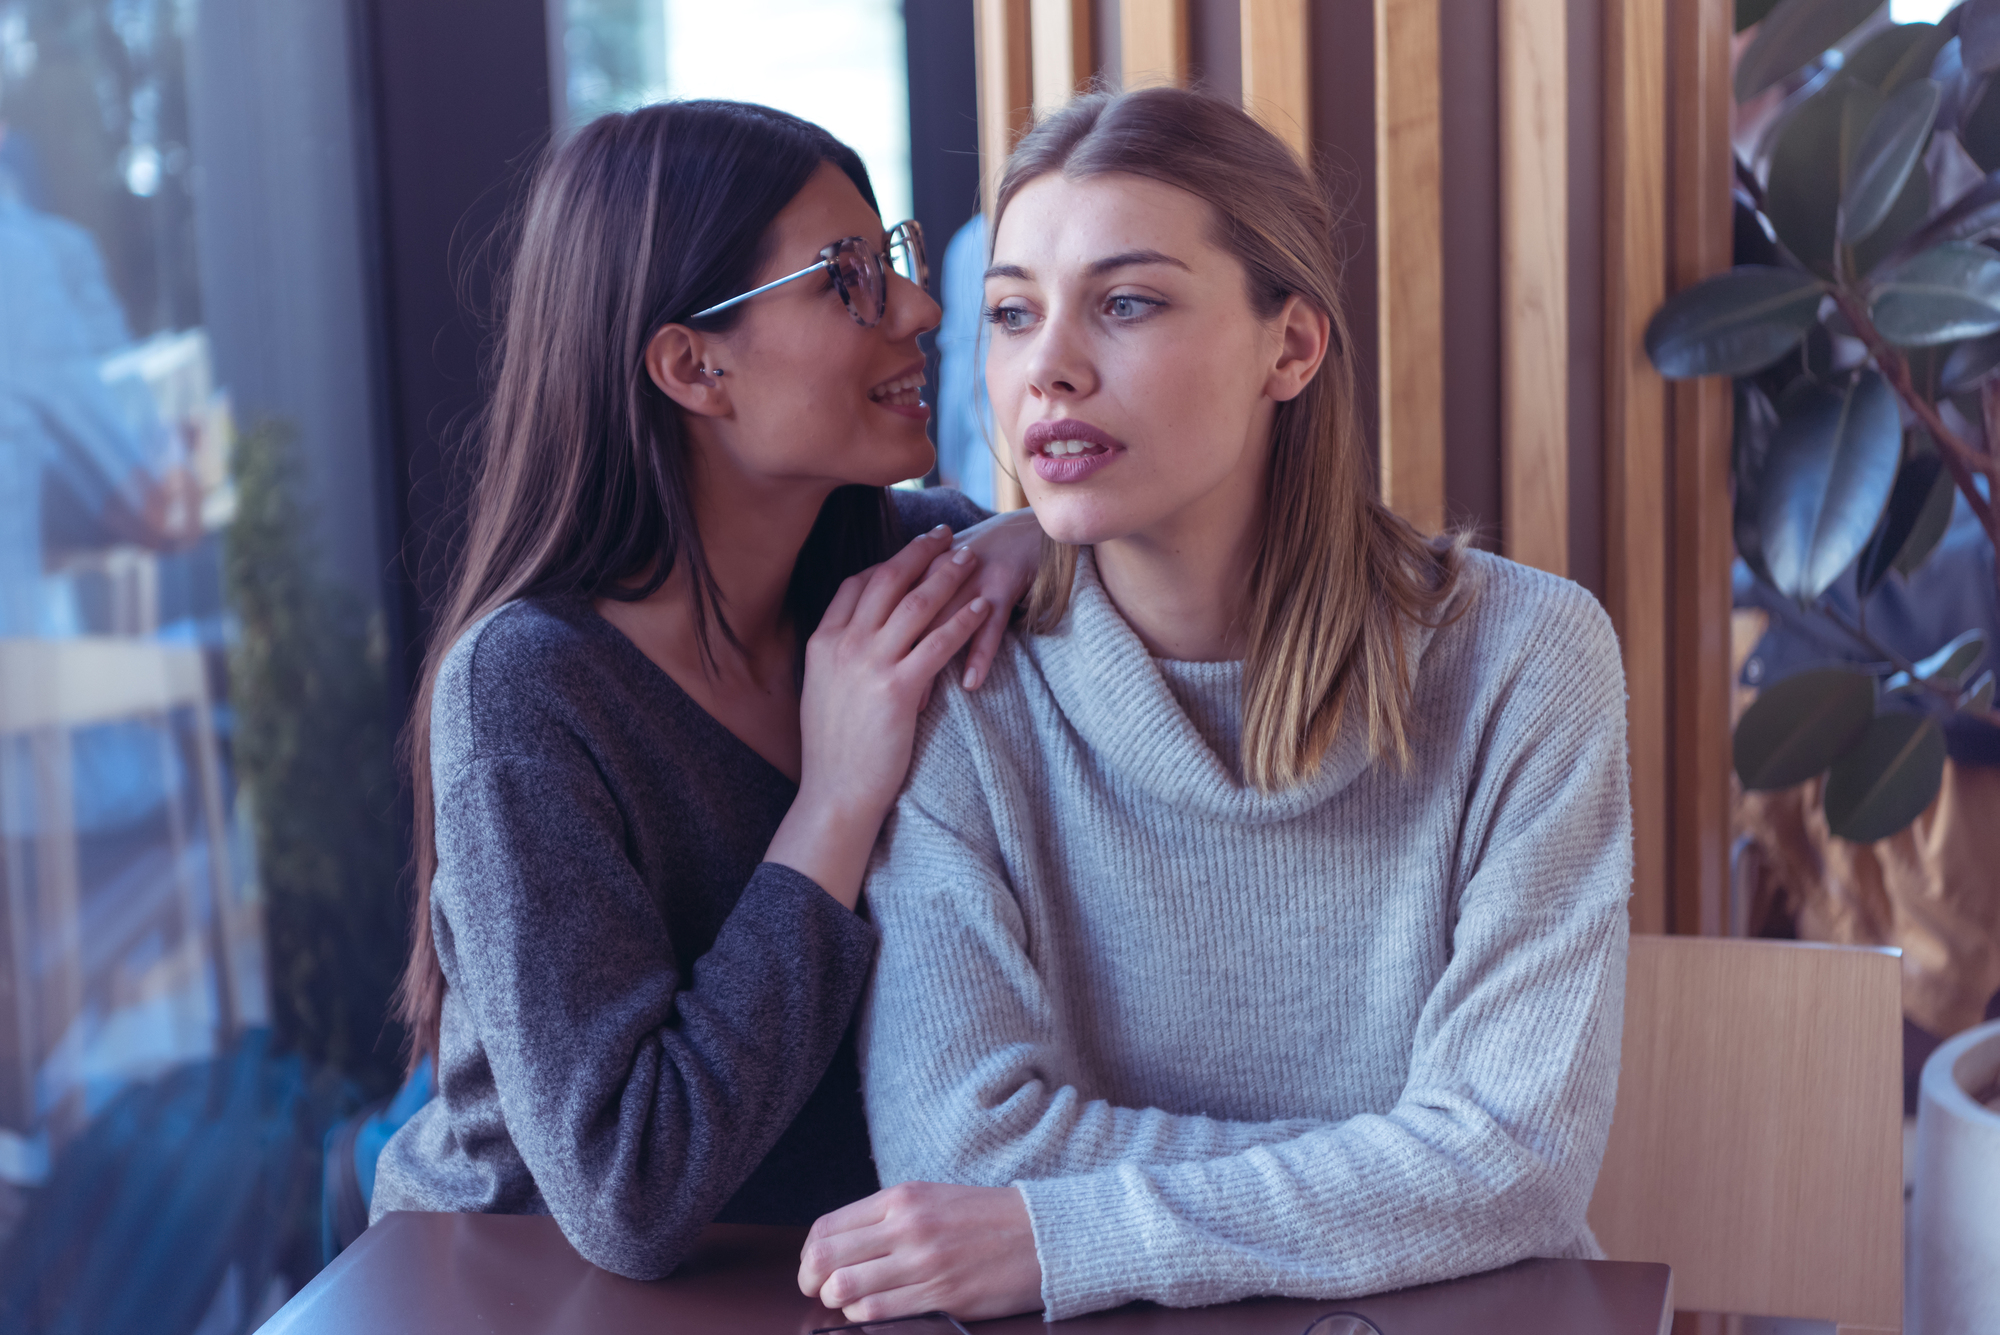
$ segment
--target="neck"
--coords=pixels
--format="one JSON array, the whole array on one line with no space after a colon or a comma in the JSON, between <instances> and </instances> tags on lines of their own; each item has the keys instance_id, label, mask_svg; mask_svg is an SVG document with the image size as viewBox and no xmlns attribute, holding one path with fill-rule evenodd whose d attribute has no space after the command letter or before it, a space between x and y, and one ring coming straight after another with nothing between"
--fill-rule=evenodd
<instances>
[{"instance_id":1,"label":"neck","mask_svg":"<svg viewBox=\"0 0 2000 1335\"><path fill-rule=\"evenodd\" d=\"M1224 661L1244 658L1249 650L1244 616L1261 527L1262 485L1229 489L1144 532L1097 543L1093 549L1102 584L1118 610L1154 657L1192 661Z\"/></svg>"},{"instance_id":2,"label":"neck","mask_svg":"<svg viewBox=\"0 0 2000 1335\"><path fill-rule=\"evenodd\" d=\"M748 677L750 683L769 690L791 682L797 639L784 602L796 561L830 489L826 485L776 481L700 466L694 480L694 514L703 554L719 595L719 609L740 647L731 644L711 618L708 629L713 668L701 660L693 635L697 602L692 572L685 561L679 562L661 588L640 603L627 605L631 614L666 633L666 641L675 645L676 675L718 672L724 679Z\"/></svg>"}]
</instances>

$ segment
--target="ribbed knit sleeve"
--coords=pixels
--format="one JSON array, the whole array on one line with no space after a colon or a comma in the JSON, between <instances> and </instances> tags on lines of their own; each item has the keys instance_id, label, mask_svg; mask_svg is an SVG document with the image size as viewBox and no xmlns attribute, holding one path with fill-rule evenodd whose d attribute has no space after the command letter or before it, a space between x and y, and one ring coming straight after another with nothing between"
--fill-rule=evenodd
<instances>
[{"instance_id":1,"label":"ribbed knit sleeve","mask_svg":"<svg viewBox=\"0 0 2000 1335\"><path fill-rule=\"evenodd\" d=\"M1092 775L1089 753L1015 782L1005 752L1025 740L997 697L939 707L868 889L884 942L869 1012L865 1068L872 1135L885 1182L921 1177L1018 1187L1028 1202L1051 1320L1142 1299L1189 1307L1262 1294L1340 1298L1472 1273L1529 1257L1595 1254L1585 1218L1616 1096L1631 861L1623 679L1609 621L1581 589L1506 571L1481 611L1488 652L1433 649L1427 727L1465 730L1439 744L1428 771L1398 778L1380 761L1348 790L1299 819L1242 828L1138 803L1130 787ZM1319 1097L1276 1066L1245 1067L1232 1052L1186 1058L1238 1076L1246 1106L1366 1108L1338 1118L1228 1121L1087 1097L1089 1084L1194 1088L1141 1061L1141 1031L1157 1014L1187 1025L1207 1011L1243 1052L1275 1030L1274 1051L1341 1052ZM1369 1000L1420 978L1404 1028L1316 1007L1315 994ZM1204 956L1233 971L1213 988L1172 976L1112 988L1136 966ZM1092 915L1058 907L1107 899L1156 905L1152 914ZM1371 980L1354 992L1354 978L1312 974L1313 958ZM1158 889L1121 895L1108 869ZM1047 747L1061 739L1037 718Z\"/></svg>"}]
</instances>

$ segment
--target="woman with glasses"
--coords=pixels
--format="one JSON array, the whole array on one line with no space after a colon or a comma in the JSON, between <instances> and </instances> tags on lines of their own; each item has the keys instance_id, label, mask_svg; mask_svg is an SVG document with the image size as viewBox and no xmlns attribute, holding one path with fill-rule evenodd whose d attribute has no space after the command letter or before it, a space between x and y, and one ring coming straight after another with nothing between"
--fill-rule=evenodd
<instances>
[{"instance_id":1,"label":"woman with glasses","mask_svg":"<svg viewBox=\"0 0 2000 1335\"><path fill-rule=\"evenodd\" d=\"M711 1220L797 1224L875 1189L849 1026L874 956L876 930L855 911L867 858L907 767L916 715L937 673L971 643L963 683L975 686L1035 563L1032 520L988 526L985 563L946 528L981 518L956 494L885 490L930 468L918 337L938 321L915 223L884 230L860 159L818 127L760 106L713 102L658 105L595 120L554 152L537 177L519 228L466 543L430 647L410 737L419 893L402 1009L417 1055L436 1053L438 1095L390 1140L378 1167L372 1210L548 1212L591 1262L634 1278L667 1274Z\"/></svg>"},{"instance_id":2,"label":"woman with glasses","mask_svg":"<svg viewBox=\"0 0 2000 1335\"><path fill-rule=\"evenodd\" d=\"M1175 89L1084 97L1038 124L1013 153L998 197L986 291L992 407L1048 541L1021 638L1006 645L977 696L946 684L930 706L867 893L884 941L862 1030L866 1103L885 1191L818 1221L802 1259L801 1287L857 1320L935 1308L976 1318L1040 1307L1053 1319L1141 1299L1187 1307L1267 1293L1335 1300L1498 1267L1524 1257L1595 1255L1585 1214L1611 1122L1619 1054L1631 860L1623 675L1609 619L1578 586L1413 530L1377 500L1356 418L1332 210L1296 158L1237 106Z\"/></svg>"}]
</instances>

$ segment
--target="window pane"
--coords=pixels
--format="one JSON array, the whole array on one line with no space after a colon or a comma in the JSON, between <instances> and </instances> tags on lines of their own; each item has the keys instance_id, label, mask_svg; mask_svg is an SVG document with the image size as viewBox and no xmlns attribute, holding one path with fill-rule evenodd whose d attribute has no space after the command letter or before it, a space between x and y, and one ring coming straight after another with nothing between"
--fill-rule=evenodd
<instances>
[{"instance_id":1,"label":"window pane","mask_svg":"<svg viewBox=\"0 0 2000 1335\"><path fill-rule=\"evenodd\" d=\"M911 216L907 66L901 0L729 0L549 0L563 7L568 121L574 127L605 111L627 108L663 98L723 98L768 104L818 123L857 151L868 168L886 224Z\"/></svg>"},{"instance_id":2,"label":"window pane","mask_svg":"<svg viewBox=\"0 0 2000 1335\"><path fill-rule=\"evenodd\" d=\"M320 1140L365 1099L391 1092L400 1074L382 1008L401 953L380 591L385 560L374 509L374 431L347 7L332 0L0 0L0 1330L246 1330L319 1265Z\"/></svg>"}]
</instances>

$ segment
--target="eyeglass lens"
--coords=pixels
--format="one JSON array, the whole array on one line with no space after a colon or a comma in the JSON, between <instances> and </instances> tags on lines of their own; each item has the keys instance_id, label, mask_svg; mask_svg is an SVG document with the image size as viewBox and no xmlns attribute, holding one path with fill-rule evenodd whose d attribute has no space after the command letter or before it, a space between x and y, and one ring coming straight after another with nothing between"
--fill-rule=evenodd
<instances>
[{"instance_id":1,"label":"eyeglass lens","mask_svg":"<svg viewBox=\"0 0 2000 1335\"><path fill-rule=\"evenodd\" d=\"M831 256L840 293L855 321L870 328L879 323L886 308L887 292L886 277L877 254L860 238L848 238L835 245ZM927 288L929 275L920 229L913 221L899 224L890 234L888 259L898 274L921 288Z\"/></svg>"},{"instance_id":2,"label":"eyeglass lens","mask_svg":"<svg viewBox=\"0 0 2000 1335\"><path fill-rule=\"evenodd\" d=\"M920 226L912 220L900 224L891 232L889 251L891 261L902 276L921 288L928 288L929 270Z\"/></svg>"},{"instance_id":3,"label":"eyeglass lens","mask_svg":"<svg viewBox=\"0 0 2000 1335\"><path fill-rule=\"evenodd\" d=\"M880 322L886 302L886 281L876 256L864 243L850 238L836 246L832 257L841 294L853 318L862 325L872 327Z\"/></svg>"}]
</instances>

